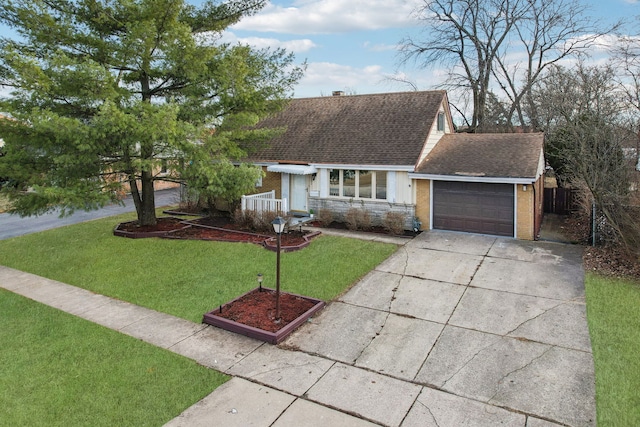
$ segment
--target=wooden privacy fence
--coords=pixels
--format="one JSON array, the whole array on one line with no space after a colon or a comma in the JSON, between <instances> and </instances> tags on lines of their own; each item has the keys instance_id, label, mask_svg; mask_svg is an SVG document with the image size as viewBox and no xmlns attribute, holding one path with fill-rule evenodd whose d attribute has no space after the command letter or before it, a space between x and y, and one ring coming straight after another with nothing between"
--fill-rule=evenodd
<instances>
[{"instance_id":1,"label":"wooden privacy fence","mask_svg":"<svg viewBox=\"0 0 640 427\"><path fill-rule=\"evenodd\" d=\"M544 188L544 213L553 213L563 215L567 215L576 209L576 204L577 190L565 188Z\"/></svg>"}]
</instances>

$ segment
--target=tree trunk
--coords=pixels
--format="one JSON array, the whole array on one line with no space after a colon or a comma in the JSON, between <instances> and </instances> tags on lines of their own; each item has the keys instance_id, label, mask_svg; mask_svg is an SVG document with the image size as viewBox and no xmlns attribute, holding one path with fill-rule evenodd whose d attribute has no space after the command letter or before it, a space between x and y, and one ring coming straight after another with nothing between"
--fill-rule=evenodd
<instances>
[{"instance_id":1,"label":"tree trunk","mask_svg":"<svg viewBox=\"0 0 640 427\"><path fill-rule=\"evenodd\" d=\"M154 226L157 222L155 211L155 200L154 187L153 170L148 170L149 166L143 166L141 174L141 191L140 208L137 207L138 220L139 226ZM150 80L145 71L140 78L142 97L143 102L151 102ZM145 161L150 161L154 159L153 146L153 141L142 141L140 149L141 158ZM143 69L148 69L148 64L145 63Z\"/></svg>"},{"instance_id":2,"label":"tree trunk","mask_svg":"<svg viewBox=\"0 0 640 427\"><path fill-rule=\"evenodd\" d=\"M151 226L156 225L157 221L155 211L154 182L152 172L143 170L141 182L142 190L141 210L138 214L138 221L141 226Z\"/></svg>"},{"instance_id":3,"label":"tree trunk","mask_svg":"<svg viewBox=\"0 0 640 427\"><path fill-rule=\"evenodd\" d=\"M148 172L143 172L141 179L142 191L139 190L138 183L135 179L130 179L129 184L137 215L139 225L144 226L152 226L157 224L157 218L155 212L155 199L154 195L152 174Z\"/></svg>"}]
</instances>

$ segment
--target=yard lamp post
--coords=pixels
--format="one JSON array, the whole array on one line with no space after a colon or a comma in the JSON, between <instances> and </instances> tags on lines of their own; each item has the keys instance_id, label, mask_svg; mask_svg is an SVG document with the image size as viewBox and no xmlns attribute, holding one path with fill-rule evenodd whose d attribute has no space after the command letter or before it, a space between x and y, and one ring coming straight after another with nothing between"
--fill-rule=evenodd
<instances>
[{"instance_id":1,"label":"yard lamp post","mask_svg":"<svg viewBox=\"0 0 640 427\"><path fill-rule=\"evenodd\" d=\"M258 273L257 276L257 281L259 285L259 291L262 292L262 287L263 277L262 273Z\"/></svg>"},{"instance_id":2,"label":"yard lamp post","mask_svg":"<svg viewBox=\"0 0 640 427\"><path fill-rule=\"evenodd\" d=\"M284 229L286 222L282 217L278 216L271 224L272 224L277 237L277 246L276 277L276 322L280 322L280 263L281 241L281 235Z\"/></svg>"}]
</instances>

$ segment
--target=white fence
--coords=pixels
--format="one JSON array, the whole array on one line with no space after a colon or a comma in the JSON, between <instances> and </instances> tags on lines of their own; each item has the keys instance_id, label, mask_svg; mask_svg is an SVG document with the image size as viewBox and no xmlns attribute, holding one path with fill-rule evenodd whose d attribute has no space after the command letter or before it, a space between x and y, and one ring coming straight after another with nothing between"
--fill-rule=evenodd
<instances>
[{"instance_id":1,"label":"white fence","mask_svg":"<svg viewBox=\"0 0 640 427\"><path fill-rule=\"evenodd\" d=\"M241 208L243 212L249 210L259 212L268 211L288 213L288 206L287 199L276 199L274 190L271 191L264 193L255 194L247 196L242 196L241 201Z\"/></svg>"}]
</instances>

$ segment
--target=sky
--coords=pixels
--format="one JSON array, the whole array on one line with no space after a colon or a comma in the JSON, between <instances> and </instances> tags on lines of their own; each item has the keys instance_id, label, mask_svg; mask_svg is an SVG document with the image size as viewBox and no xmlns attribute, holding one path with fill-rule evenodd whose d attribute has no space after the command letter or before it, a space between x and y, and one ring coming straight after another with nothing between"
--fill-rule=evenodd
<instances>
[{"instance_id":1,"label":"sky","mask_svg":"<svg viewBox=\"0 0 640 427\"><path fill-rule=\"evenodd\" d=\"M413 16L414 9L429 0L272 0L257 14L245 18L225 31L222 40L226 42L247 44L257 47L282 47L295 54L296 64L307 63L306 73L295 88L293 96L297 98L304 97L327 96L338 89L350 94L364 94L413 90L409 84L397 82L398 78L410 81L420 90L434 89L443 80L446 70L435 68L423 69L410 62L402 66L398 48L402 39L408 36L420 36L421 24ZM640 16L640 0L578 0L592 8L592 16L606 24L625 18L629 20L629 30L640 34L640 20L633 21L633 17ZM185 0L197 6L205 0ZM0 33L5 33L8 28L0 26Z\"/></svg>"},{"instance_id":2,"label":"sky","mask_svg":"<svg viewBox=\"0 0 640 427\"><path fill-rule=\"evenodd\" d=\"M245 18L225 32L223 41L246 43L256 47L283 47L295 54L297 63L307 62L307 72L295 88L294 98L327 96L337 89L354 94L364 94L413 90L410 85L389 79L394 76L410 81L421 90L433 89L441 82L446 70L435 68L423 69L412 62L402 65L398 47L402 39L408 36L419 36L422 26L412 15L416 7L424 4L424 0L272 0L258 14ZM633 17L640 16L640 0L579 0L591 8L593 18L604 23L611 23L620 19L628 19L627 32L640 29L639 21L633 21ZM190 0L196 5L200 0Z\"/></svg>"}]
</instances>

